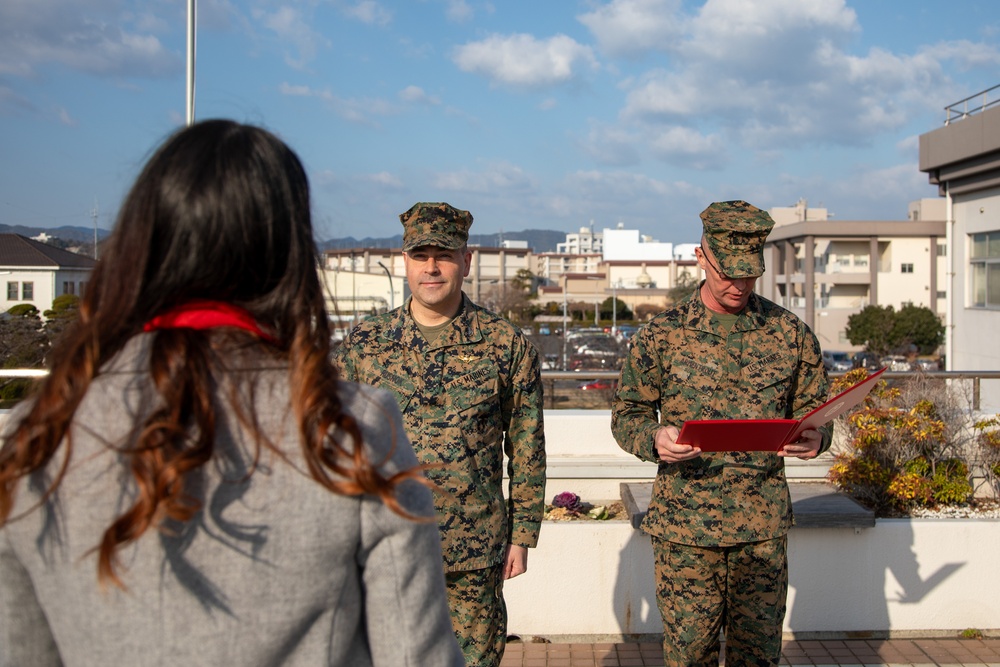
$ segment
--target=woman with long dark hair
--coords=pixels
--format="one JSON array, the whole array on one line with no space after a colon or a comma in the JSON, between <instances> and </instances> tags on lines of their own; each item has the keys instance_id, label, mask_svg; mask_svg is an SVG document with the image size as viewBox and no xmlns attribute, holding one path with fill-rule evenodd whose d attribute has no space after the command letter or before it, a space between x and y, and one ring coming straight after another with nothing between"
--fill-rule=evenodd
<instances>
[{"instance_id":1,"label":"woman with long dark hair","mask_svg":"<svg viewBox=\"0 0 1000 667\"><path fill-rule=\"evenodd\" d=\"M391 395L339 380L330 360L330 333L312 233L308 181L298 157L274 135L259 128L217 119L198 123L171 136L150 158L121 207L114 232L83 296L78 318L51 352L50 372L33 396L8 416L0 450L0 665L463 665L448 618L433 505Z\"/></svg>"}]
</instances>

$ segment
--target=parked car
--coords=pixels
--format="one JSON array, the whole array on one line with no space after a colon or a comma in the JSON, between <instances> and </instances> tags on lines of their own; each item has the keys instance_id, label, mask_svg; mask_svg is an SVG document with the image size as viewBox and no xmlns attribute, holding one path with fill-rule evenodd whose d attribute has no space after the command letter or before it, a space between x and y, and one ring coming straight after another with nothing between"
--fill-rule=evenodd
<instances>
[{"instance_id":1,"label":"parked car","mask_svg":"<svg viewBox=\"0 0 1000 667\"><path fill-rule=\"evenodd\" d=\"M911 361L901 355L890 355L883 358L882 365L890 371L901 372L909 371L917 369L919 367L916 361Z\"/></svg>"},{"instance_id":2,"label":"parked car","mask_svg":"<svg viewBox=\"0 0 1000 667\"><path fill-rule=\"evenodd\" d=\"M921 370L928 371L936 371L941 370L941 364L939 359L933 358L918 358L917 363Z\"/></svg>"},{"instance_id":3,"label":"parked car","mask_svg":"<svg viewBox=\"0 0 1000 667\"><path fill-rule=\"evenodd\" d=\"M882 364L878 356L873 353L867 352L858 352L853 355L852 360L853 368L863 368L869 371L876 371L882 369Z\"/></svg>"},{"instance_id":4,"label":"parked car","mask_svg":"<svg viewBox=\"0 0 1000 667\"><path fill-rule=\"evenodd\" d=\"M827 371L834 372L844 372L852 369L852 361L847 352L840 351L822 350L822 356L824 365Z\"/></svg>"},{"instance_id":5,"label":"parked car","mask_svg":"<svg viewBox=\"0 0 1000 667\"><path fill-rule=\"evenodd\" d=\"M639 327L632 325L622 325L617 327L616 334L621 341L627 341L635 334Z\"/></svg>"},{"instance_id":6,"label":"parked car","mask_svg":"<svg viewBox=\"0 0 1000 667\"><path fill-rule=\"evenodd\" d=\"M583 383L577 387L581 390L615 390L617 387L617 380L602 379L598 379L589 382Z\"/></svg>"}]
</instances>

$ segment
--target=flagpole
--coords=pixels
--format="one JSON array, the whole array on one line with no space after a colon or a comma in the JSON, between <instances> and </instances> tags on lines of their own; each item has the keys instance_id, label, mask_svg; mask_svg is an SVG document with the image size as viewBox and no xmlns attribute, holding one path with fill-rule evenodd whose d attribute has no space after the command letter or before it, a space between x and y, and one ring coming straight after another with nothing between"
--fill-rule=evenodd
<instances>
[{"instance_id":1,"label":"flagpole","mask_svg":"<svg viewBox=\"0 0 1000 667\"><path fill-rule=\"evenodd\" d=\"M187 66L186 89L186 124L190 126L194 121L195 97L195 61L196 47L195 49L196 35L195 25L196 19L196 0L187 0Z\"/></svg>"}]
</instances>

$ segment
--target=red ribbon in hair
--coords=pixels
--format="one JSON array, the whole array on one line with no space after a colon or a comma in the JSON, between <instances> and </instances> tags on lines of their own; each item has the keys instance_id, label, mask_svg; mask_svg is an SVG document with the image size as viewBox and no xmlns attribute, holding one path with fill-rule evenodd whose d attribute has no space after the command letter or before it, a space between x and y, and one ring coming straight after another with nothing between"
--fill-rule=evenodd
<instances>
[{"instance_id":1,"label":"red ribbon in hair","mask_svg":"<svg viewBox=\"0 0 1000 667\"><path fill-rule=\"evenodd\" d=\"M184 303L154 317L144 325L143 331L148 332L164 329L183 328L202 330L220 327L231 327L245 330L272 344L279 344L275 337L263 331L250 313L244 308L220 301L196 299Z\"/></svg>"}]
</instances>

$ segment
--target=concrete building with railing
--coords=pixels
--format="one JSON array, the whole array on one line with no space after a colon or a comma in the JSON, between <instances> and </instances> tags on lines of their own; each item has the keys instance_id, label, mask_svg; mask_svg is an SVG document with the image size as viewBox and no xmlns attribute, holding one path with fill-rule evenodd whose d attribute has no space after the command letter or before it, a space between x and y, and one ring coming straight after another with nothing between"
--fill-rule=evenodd
<instances>
[{"instance_id":1,"label":"concrete building with railing","mask_svg":"<svg viewBox=\"0 0 1000 667\"><path fill-rule=\"evenodd\" d=\"M944 287L948 295L945 311L947 332L946 347L947 369L1000 370L1000 349L991 334L1000 328L1000 104L1000 84L958 102L946 108L944 126L919 136L919 167L938 188L945 207L946 231L945 238L948 249L948 280ZM985 411L1000 411L1000 387L984 387L982 399Z\"/></svg>"}]
</instances>

